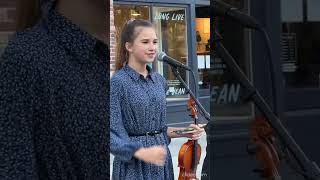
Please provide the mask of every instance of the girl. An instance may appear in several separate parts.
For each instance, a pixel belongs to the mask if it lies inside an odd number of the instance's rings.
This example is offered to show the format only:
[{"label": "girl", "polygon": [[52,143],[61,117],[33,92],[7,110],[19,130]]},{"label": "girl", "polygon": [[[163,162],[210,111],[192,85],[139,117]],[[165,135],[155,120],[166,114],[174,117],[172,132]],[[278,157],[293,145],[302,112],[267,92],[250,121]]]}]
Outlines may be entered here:
[{"label": "girl", "polygon": [[121,35],[121,39],[117,58],[116,67],[117,71],[111,79],[110,100],[111,113],[110,120],[110,128],[111,132],[110,137],[111,145],[110,143],[111,152],[115,157],[113,164],[113,179],[161,180],[169,180],[174,178],[171,156],[168,147],[171,138],[184,137],[195,139],[199,139],[204,132],[198,125],[189,125],[196,130],[191,134],[180,136],[171,131],[183,129],[167,127],[166,122],[166,97],[165,93],[166,87],[166,80],[159,74],[152,71],[148,64],[153,62],[157,52],[158,40],[153,26],[150,22],[143,20],[132,20],[125,25]]}]

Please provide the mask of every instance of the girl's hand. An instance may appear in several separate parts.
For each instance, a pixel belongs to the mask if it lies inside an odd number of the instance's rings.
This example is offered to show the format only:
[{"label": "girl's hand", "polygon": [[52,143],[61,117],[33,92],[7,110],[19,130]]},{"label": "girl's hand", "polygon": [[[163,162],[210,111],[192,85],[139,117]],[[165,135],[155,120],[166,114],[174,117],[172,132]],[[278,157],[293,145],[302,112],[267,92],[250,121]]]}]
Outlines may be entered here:
[{"label": "girl's hand", "polygon": [[163,166],[165,163],[167,155],[166,147],[164,146],[153,146],[151,147],[145,148],[141,148],[136,151],[134,155],[136,158],[141,160],[147,163],[150,163],[159,166]]},{"label": "girl's hand", "polygon": [[197,140],[201,138],[201,137],[205,132],[204,127],[203,129],[204,124],[200,124],[196,125],[195,124],[191,124],[190,123],[189,128],[193,128],[194,130],[189,132],[189,133],[184,134],[184,138],[185,137],[189,138],[193,140]]}]

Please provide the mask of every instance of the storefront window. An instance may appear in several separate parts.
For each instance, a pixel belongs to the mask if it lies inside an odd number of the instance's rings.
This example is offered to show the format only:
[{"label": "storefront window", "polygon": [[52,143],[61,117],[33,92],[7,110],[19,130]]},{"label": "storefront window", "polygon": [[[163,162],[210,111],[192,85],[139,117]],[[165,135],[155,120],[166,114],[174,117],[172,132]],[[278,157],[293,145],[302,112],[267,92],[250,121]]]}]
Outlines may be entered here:
[{"label": "storefront window", "polygon": [[133,19],[141,19],[150,20],[150,8],[147,6],[127,5],[114,5],[114,24],[116,29],[115,34],[115,36],[116,42],[120,42],[120,34],[123,27],[128,20]]},{"label": "storefront window", "polygon": [[[287,0],[282,0],[282,42],[282,70],[284,75],[285,85],[288,88],[320,88],[320,16],[319,8],[320,4],[318,0],[295,0],[294,2]],[[295,14],[295,11],[300,12]]]},{"label": "storefront window", "polygon": [[199,82],[198,84],[200,89],[208,89],[209,87],[209,81],[208,81],[210,66],[210,18],[196,18],[196,37],[197,43],[196,41],[197,53],[197,62],[198,66]]},{"label": "storefront window", "polygon": [[[233,74],[231,74],[223,59],[216,54],[213,45],[211,54],[212,55],[209,74],[210,78],[210,102],[211,114],[214,114],[216,120],[246,119],[251,117],[253,112],[252,103],[244,102],[241,98],[246,92],[235,79]],[[223,38],[222,42],[226,48],[234,58],[245,74],[250,78],[250,62],[248,53],[250,48],[248,34],[241,25],[235,23],[227,19],[221,18],[216,18],[211,26],[211,32],[216,28]],[[245,0],[224,0],[228,3],[242,11],[245,11],[243,7],[245,7]]]},{"label": "storefront window", "polygon": [[[158,7],[153,7],[153,19],[159,39],[159,51],[163,51],[169,56],[174,58],[184,64],[188,64],[187,26],[186,8]],[[167,98],[182,98],[187,97],[185,88],[181,84],[175,77],[168,65],[161,62],[157,62],[157,66],[158,72],[162,74],[167,80],[169,88],[167,92]],[[179,71],[184,81],[188,82],[187,75],[186,71]]]}]

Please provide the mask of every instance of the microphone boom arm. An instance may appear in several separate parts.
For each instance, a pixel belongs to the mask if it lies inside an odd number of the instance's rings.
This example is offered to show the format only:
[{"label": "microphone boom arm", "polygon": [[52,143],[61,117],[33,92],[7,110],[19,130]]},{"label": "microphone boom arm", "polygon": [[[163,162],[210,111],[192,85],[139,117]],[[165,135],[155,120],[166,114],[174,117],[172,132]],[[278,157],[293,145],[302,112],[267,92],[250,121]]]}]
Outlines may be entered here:
[{"label": "microphone boom arm", "polygon": [[[195,102],[197,106],[198,106],[204,117],[207,121],[210,121],[210,115],[204,108],[199,101],[195,96],[194,94],[183,79],[182,78],[177,67],[171,66],[172,71],[177,78],[182,84],[184,88],[185,88],[187,93],[189,93],[189,94]],[[192,71],[191,69],[190,71]]]}]

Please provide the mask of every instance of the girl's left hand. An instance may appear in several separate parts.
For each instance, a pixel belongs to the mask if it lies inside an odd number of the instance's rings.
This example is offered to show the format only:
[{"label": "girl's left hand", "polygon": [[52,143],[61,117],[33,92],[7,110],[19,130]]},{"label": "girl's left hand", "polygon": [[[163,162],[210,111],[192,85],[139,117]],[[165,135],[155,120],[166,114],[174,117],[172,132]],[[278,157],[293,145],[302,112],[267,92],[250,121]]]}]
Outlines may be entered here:
[{"label": "girl's left hand", "polygon": [[201,137],[205,132],[204,127],[203,129],[204,124],[200,124],[196,125],[194,124],[190,124],[189,127],[195,129],[192,132],[184,134],[186,135],[184,136],[193,140],[197,140],[201,138]]}]

